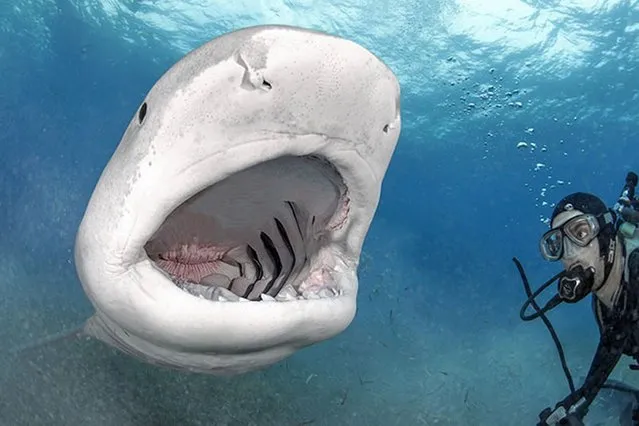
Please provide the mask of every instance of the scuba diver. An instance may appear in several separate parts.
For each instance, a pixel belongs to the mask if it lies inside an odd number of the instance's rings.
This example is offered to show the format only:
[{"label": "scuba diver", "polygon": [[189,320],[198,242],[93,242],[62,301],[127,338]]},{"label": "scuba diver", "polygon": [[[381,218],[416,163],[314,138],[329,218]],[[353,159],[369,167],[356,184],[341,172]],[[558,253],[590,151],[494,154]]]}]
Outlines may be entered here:
[{"label": "scuba diver", "polygon": [[[615,208],[609,209],[602,200],[591,194],[579,192],[568,195],[557,204],[551,216],[550,230],[543,234],[539,246],[542,256],[549,261],[560,261],[565,269],[532,293],[522,266],[517,259],[513,259],[521,275],[528,298],[521,309],[520,316],[525,322],[540,317],[549,330],[557,347],[560,359],[571,390],[570,394],[555,405],[554,409],[547,408],[540,413],[538,426],[563,424],[580,426],[590,406],[602,388],[609,388],[633,393],[637,401],[632,414],[633,425],[639,426],[639,389],[605,383],[623,354],[632,357],[639,363],[639,229],[639,212],[633,208],[634,190],[637,175],[633,173],[622,194]],[[593,308],[600,334],[600,340],[586,377],[581,387],[575,389],[559,340],[545,313],[563,302],[575,303],[580,301],[592,293]],[[554,282],[558,282],[557,294],[541,309],[535,300],[539,294]],[[536,312],[526,316],[527,307],[531,305]],[[639,365],[630,365],[631,370],[639,370]]]}]

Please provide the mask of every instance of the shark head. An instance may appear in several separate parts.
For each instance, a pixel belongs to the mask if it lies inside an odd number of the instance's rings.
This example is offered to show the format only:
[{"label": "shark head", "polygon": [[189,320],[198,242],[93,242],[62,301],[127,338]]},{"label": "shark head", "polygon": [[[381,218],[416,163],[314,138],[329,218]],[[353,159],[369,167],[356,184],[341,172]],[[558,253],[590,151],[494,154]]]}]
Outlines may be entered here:
[{"label": "shark head", "polygon": [[95,188],[78,231],[75,247],[75,263],[82,286],[97,312],[85,324],[86,333],[147,362],[177,369],[221,375],[239,374],[271,365],[303,348],[342,333],[355,316],[358,287],[357,269],[363,243],[378,204],[382,182],[400,133],[399,83],[391,70],[370,52],[354,42],[319,32],[284,26],[258,26],[227,33],[192,51],[169,69],[153,86],[134,115]]}]

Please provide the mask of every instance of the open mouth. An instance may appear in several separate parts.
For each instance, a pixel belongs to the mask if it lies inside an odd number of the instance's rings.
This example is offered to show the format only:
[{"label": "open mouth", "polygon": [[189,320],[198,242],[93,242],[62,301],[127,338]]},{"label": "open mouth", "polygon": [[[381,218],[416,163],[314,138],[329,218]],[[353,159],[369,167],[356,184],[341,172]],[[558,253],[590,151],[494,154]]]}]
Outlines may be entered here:
[{"label": "open mouth", "polygon": [[157,268],[167,275],[175,285],[194,296],[217,302],[276,301],[281,302],[339,297],[343,291],[335,268],[340,262],[340,247],[334,243],[333,233],[345,226],[349,215],[349,200],[346,185],[336,168],[325,159],[317,156],[285,156],[259,164],[230,176],[200,192],[175,208],[145,245],[146,252]]}]

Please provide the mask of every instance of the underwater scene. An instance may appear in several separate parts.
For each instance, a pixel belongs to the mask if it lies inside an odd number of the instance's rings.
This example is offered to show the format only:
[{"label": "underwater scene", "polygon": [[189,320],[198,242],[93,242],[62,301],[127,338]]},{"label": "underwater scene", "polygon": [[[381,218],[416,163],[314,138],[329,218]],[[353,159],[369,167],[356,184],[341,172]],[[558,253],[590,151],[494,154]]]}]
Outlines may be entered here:
[{"label": "underwater scene", "polygon": [[639,425],[639,193],[635,194],[639,161],[639,3],[633,0],[375,0],[321,2],[309,0],[6,0],[0,9],[0,426],[206,426]]}]

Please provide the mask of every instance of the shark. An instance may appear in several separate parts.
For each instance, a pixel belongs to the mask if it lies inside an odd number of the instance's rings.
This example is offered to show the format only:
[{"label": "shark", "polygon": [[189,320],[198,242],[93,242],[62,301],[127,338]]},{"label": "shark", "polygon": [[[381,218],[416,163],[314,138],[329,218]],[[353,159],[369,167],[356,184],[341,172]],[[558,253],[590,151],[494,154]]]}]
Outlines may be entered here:
[{"label": "shark", "polygon": [[394,72],[371,51],[351,40],[320,31],[291,26],[263,25],[234,30],[217,37],[186,54],[159,78],[139,105],[92,192],[77,232],[73,255],[79,282],[96,312],[82,325],[82,332],[146,363],[196,373],[229,376],[266,368],[307,347],[332,338],[346,330],[356,315],[359,265],[363,243],[378,207],[383,181],[401,132],[400,85]]}]

